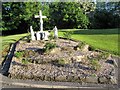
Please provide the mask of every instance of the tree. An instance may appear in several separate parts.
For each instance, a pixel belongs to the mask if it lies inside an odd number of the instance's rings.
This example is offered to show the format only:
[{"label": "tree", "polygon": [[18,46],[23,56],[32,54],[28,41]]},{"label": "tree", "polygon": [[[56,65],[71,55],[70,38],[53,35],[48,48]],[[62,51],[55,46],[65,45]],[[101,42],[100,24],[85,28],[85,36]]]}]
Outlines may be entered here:
[{"label": "tree", "polygon": [[39,27],[39,20],[34,18],[35,14],[38,14],[39,10],[42,9],[42,4],[37,2],[3,2],[2,5],[2,16],[3,26],[3,30],[9,30],[9,32],[12,31],[12,33],[28,32],[26,31],[28,30],[30,25],[32,25],[35,30],[40,30],[38,29]]},{"label": "tree", "polygon": [[51,24],[55,26],[55,25],[59,28],[87,28],[89,24],[89,21],[86,15],[84,14],[82,9],[81,8],[79,3],[73,2],[54,2],[56,3],[52,3],[49,5],[50,9],[50,16]]},{"label": "tree", "polygon": [[[119,4],[120,2],[109,2],[107,5],[107,9],[105,3],[98,3],[98,6],[93,14],[93,16],[90,21],[91,21],[92,24],[91,25],[92,28],[119,28],[120,26],[119,21],[120,23],[120,18],[119,11],[120,13],[119,8],[120,8]],[[101,8],[98,7],[102,6],[101,7]]]}]

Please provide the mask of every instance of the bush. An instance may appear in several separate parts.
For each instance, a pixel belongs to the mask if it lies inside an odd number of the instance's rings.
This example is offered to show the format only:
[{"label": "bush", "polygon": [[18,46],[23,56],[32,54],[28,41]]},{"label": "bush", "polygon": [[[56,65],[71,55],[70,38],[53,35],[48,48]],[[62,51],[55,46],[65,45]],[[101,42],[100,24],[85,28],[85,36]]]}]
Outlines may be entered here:
[{"label": "bush", "polygon": [[51,33],[49,37],[50,40],[54,39],[54,37]]},{"label": "bush", "polygon": [[22,59],[22,63],[24,64],[28,64],[28,60],[26,59]]},{"label": "bush", "polygon": [[44,52],[47,52],[52,49],[57,47],[58,46],[54,43],[51,43],[49,42],[45,44],[44,48]]},{"label": "bush", "polygon": [[24,53],[23,51],[19,51],[15,53],[15,57],[19,58],[23,57]]}]

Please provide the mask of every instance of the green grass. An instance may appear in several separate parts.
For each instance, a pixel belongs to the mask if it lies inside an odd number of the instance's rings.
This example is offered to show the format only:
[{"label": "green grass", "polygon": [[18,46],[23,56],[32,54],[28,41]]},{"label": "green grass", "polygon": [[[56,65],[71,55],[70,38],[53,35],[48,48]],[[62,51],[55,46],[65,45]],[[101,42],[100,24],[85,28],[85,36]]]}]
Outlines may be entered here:
[{"label": "green grass", "polygon": [[3,58],[0,60],[0,64],[3,59],[4,59],[8,52],[10,47],[10,44],[14,43],[20,39],[21,38],[27,35],[28,35],[28,33],[26,34],[20,34],[14,35],[4,36],[0,36],[0,46],[1,44],[0,48],[0,52],[1,54],[0,55],[3,55],[1,57]]},{"label": "green grass", "polygon": [[4,36],[0,36],[2,48],[0,46],[0,50],[3,50],[4,49],[12,43],[16,42],[18,40],[23,37],[27,35],[28,34],[16,34],[18,35],[14,35]]},{"label": "green grass", "polygon": [[[120,33],[118,33],[118,29],[99,29],[97,30],[93,29],[89,30],[91,29],[87,30],[80,30],[76,29],[78,30],[70,30],[68,31],[73,31],[72,39],[74,39],[86,42],[88,44],[98,49],[101,49],[109,52],[114,54],[118,54],[118,35],[120,35]],[[63,33],[67,30],[62,30],[60,31],[59,29],[59,35],[62,36],[63,36]]]}]

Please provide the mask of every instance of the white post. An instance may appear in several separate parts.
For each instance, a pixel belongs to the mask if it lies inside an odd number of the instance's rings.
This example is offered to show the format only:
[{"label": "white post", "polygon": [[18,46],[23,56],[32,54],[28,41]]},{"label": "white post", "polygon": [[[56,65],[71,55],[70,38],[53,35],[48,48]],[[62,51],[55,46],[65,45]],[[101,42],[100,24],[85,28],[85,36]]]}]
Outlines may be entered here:
[{"label": "white post", "polygon": [[30,26],[31,38],[32,40],[36,40],[35,39],[34,33],[35,34],[33,30],[32,26]]},{"label": "white post", "polygon": [[58,30],[56,26],[55,25],[54,32],[54,37],[57,38],[58,38]]}]

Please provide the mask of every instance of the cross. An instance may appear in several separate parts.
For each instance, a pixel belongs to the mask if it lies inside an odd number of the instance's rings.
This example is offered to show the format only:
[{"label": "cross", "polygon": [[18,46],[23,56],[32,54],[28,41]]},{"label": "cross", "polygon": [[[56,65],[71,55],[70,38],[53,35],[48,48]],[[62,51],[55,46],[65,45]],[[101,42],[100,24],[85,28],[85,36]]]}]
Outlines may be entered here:
[{"label": "cross", "polygon": [[40,31],[43,31],[43,22],[42,18],[46,18],[46,16],[42,16],[42,11],[40,9],[39,14],[40,15],[35,15],[35,18],[40,18]]}]

